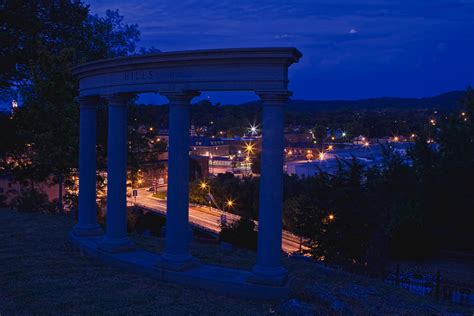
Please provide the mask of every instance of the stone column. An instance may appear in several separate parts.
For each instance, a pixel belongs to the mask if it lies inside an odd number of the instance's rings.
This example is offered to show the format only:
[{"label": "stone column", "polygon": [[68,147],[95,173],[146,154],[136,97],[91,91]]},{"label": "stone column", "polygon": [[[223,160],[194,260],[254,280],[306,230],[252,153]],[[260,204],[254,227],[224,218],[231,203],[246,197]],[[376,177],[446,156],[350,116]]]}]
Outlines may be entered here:
[{"label": "stone column", "polygon": [[127,139],[128,133],[127,110],[127,104],[131,95],[118,94],[103,96],[108,102],[108,147],[107,162],[108,166],[107,171],[107,203],[106,232],[104,237],[99,246],[100,249],[107,252],[117,252],[130,251],[134,250],[134,246],[127,236],[126,191],[127,159],[128,143]]},{"label": "stone column", "polygon": [[287,271],[281,264],[282,244],[282,221],[283,187],[283,163],[284,141],[284,107],[291,93],[289,92],[281,91],[279,92],[257,92],[262,101],[263,106],[262,123],[262,145],[259,210],[258,239],[258,247],[257,262],[252,271],[250,282],[272,285],[282,285],[286,281]]},{"label": "stone column", "polygon": [[200,94],[194,91],[183,91],[181,92],[165,92],[161,93],[169,99],[169,138],[168,161],[168,179],[165,250],[159,263],[161,267],[174,270],[182,270],[188,268],[192,263],[192,256],[190,255],[188,247],[190,239],[188,218],[189,180],[189,127],[190,129],[189,108],[190,102],[192,98]]},{"label": "stone column", "polygon": [[80,125],[79,164],[79,199],[78,222],[73,229],[73,233],[77,236],[95,236],[103,233],[97,222],[96,197],[96,112],[97,98],[91,97],[77,97],[80,107]]}]

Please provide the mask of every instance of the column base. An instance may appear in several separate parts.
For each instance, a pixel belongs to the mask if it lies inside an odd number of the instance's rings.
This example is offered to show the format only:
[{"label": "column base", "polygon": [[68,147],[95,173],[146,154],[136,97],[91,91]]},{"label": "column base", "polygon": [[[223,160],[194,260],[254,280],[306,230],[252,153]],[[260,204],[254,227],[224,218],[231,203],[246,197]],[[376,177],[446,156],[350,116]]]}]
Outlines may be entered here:
[{"label": "column base", "polygon": [[126,237],[118,239],[111,239],[106,236],[102,239],[102,240],[98,245],[98,250],[109,253],[130,252],[135,251],[136,249],[135,244],[132,242]]},{"label": "column base", "polygon": [[197,260],[190,255],[183,256],[179,256],[163,254],[156,263],[157,267],[167,270],[178,271],[183,271],[191,269],[197,265]]},{"label": "column base", "polygon": [[87,237],[98,236],[103,235],[103,231],[100,227],[99,225],[90,225],[86,226],[77,224],[73,227],[72,232],[75,236],[82,237]]},{"label": "column base", "polygon": [[288,274],[286,269],[282,267],[271,268],[263,267],[257,265],[252,268],[252,274],[247,280],[247,282],[255,284],[271,286],[281,286],[285,285],[288,277]]}]

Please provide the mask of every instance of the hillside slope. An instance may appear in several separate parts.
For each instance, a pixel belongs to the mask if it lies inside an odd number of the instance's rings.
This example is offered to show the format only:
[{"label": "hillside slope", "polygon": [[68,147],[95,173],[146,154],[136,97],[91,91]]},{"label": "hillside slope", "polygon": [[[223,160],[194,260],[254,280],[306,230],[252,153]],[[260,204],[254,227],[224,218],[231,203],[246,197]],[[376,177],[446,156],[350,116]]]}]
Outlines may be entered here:
[{"label": "hillside slope", "polygon": [[[402,109],[430,109],[447,110],[454,109],[460,106],[460,102],[465,92],[466,91],[452,91],[431,97],[415,98],[405,98],[387,97],[353,100],[302,100],[294,99],[289,101],[287,109],[291,111],[299,111],[303,112],[336,110],[350,109],[385,109],[389,108]],[[256,102],[248,102],[243,105],[251,105],[256,104]]]},{"label": "hillside slope", "polygon": [[[317,264],[291,259],[284,260],[292,278],[290,299],[282,302],[250,300],[220,295],[218,291],[210,292],[170,283],[159,282],[151,278],[124,271],[90,259],[69,244],[67,235],[74,221],[65,216],[36,213],[21,213],[0,208],[0,266],[0,315],[33,314],[193,314],[199,315],[216,314],[222,315],[309,314],[331,315],[336,314],[422,314],[473,313],[460,307],[442,304],[384,284],[378,281],[344,273],[332,271]],[[240,249],[229,253],[221,251],[218,245],[192,243],[192,254],[201,261],[248,269],[255,261],[255,253]],[[132,235],[138,246],[156,251],[163,248],[163,240],[157,238]]]}]

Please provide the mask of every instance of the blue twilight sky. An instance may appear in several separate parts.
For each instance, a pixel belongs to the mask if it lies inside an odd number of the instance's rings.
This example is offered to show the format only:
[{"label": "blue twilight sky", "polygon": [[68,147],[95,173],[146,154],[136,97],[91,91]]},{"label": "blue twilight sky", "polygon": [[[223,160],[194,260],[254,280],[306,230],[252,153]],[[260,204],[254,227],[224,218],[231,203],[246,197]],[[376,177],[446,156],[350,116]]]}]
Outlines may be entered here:
[{"label": "blue twilight sky", "polygon": [[[141,32],[140,46],[148,47],[152,45],[163,51],[209,48],[278,46],[296,46],[303,54],[303,58],[290,68],[290,87],[296,99],[352,99],[385,96],[417,97],[434,95],[454,89],[464,89],[468,85],[474,85],[474,0],[259,0],[88,0],[92,13],[102,15],[106,9],[118,9],[125,18],[125,23],[137,23]],[[214,101],[235,102],[253,99],[252,95],[209,94]]]},{"label": "blue twilight sky", "polygon": [[[353,99],[386,96],[411,97],[429,96],[474,85],[474,0],[83,0],[90,4],[91,13],[101,15],[108,9],[118,9],[125,18],[125,23],[138,24],[141,34],[140,46],[147,47],[154,46],[163,51],[211,48],[282,46],[296,46],[303,54],[303,58],[290,68],[290,88],[294,93],[294,99]],[[213,102],[238,103],[255,99],[254,93],[203,93],[201,98],[210,98]],[[165,102],[164,98],[151,94],[140,97],[144,103]]]}]

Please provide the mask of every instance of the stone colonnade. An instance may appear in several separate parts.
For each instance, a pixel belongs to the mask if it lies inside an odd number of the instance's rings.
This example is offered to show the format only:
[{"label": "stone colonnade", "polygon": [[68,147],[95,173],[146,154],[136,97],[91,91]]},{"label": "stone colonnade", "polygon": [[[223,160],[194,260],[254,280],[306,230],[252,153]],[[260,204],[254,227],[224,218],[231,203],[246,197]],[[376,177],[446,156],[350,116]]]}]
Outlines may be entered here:
[{"label": "stone colonnade", "polygon": [[[126,204],[127,126],[127,107],[131,94],[115,94],[98,97],[79,97],[80,111],[79,212],[77,225],[73,228],[73,234],[79,237],[94,236],[103,236],[98,246],[101,251],[112,253],[134,251],[135,247],[127,236]],[[257,261],[247,282],[270,285],[280,285],[284,283],[287,273],[281,263],[283,179],[283,148],[284,107],[291,93],[287,91],[256,91],[263,105],[263,137],[261,170],[258,246]],[[196,91],[176,91],[172,92],[159,92],[169,99],[169,145],[167,214],[165,250],[157,264],[161,268],[178,271],[192,267],[195,262],[189,251],[188,195],[189,191],[189,108],[192,98],[200,94]],[[96,107],[101,99],[108,102],[108,145],[107,218],[105,234],[100,228],[97,222],[96,197]]]}]

